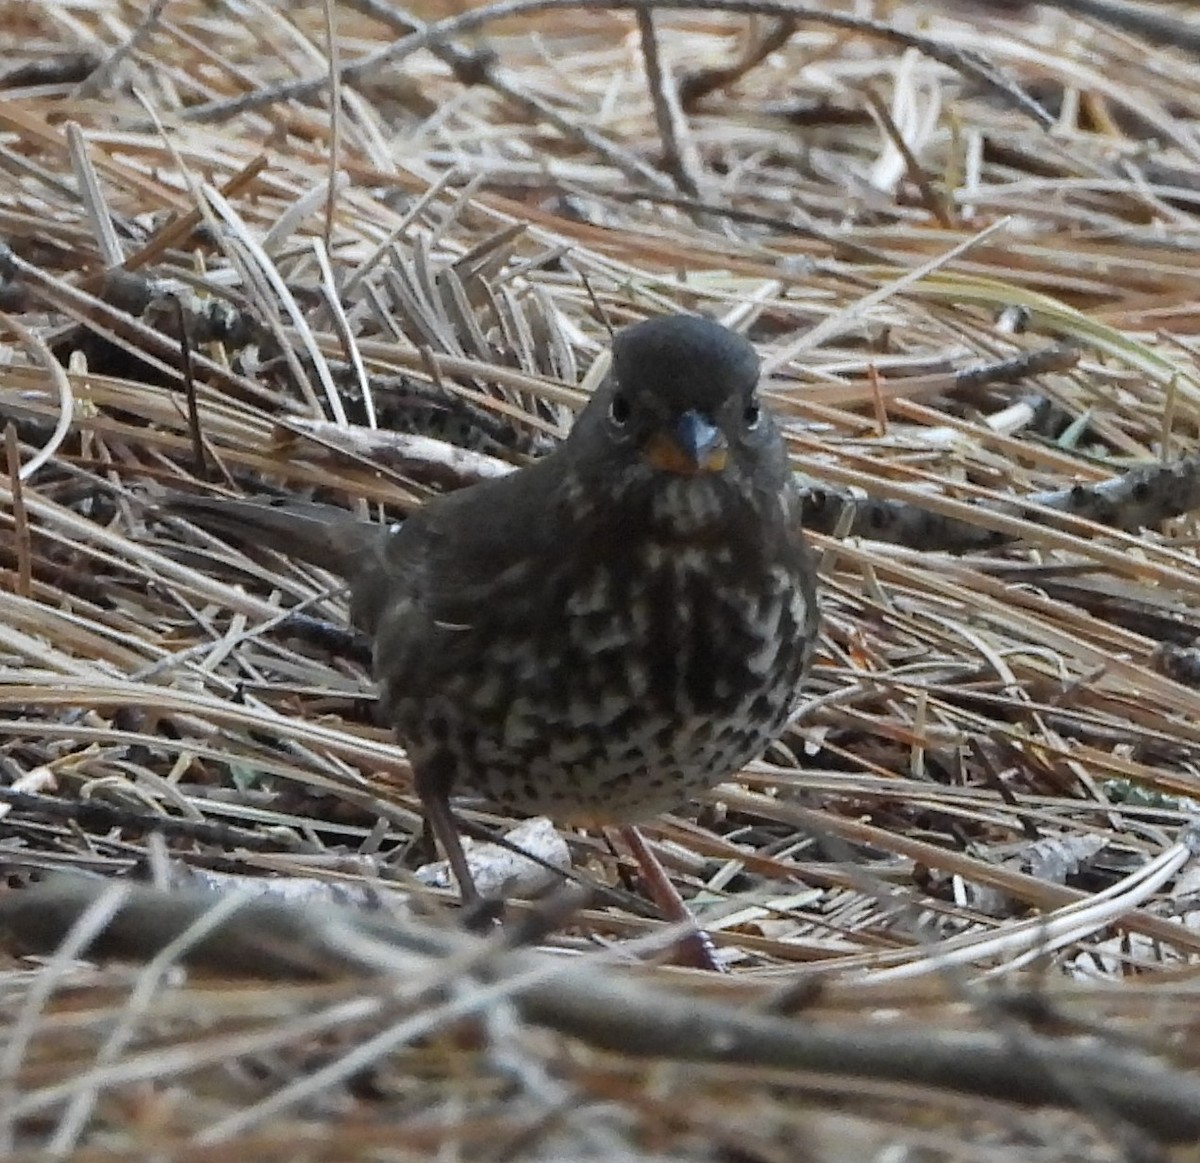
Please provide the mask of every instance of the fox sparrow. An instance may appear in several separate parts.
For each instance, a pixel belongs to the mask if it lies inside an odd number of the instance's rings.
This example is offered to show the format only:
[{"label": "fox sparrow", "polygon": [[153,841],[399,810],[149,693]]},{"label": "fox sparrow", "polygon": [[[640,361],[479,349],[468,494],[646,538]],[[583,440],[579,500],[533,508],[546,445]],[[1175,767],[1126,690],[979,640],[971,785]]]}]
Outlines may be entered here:
[{"label": "fox sparrow", "polygon": [[615,337],[610,372],[558,450],[522,469],[433,500],[397,527],[360,522],[339,508],[309,503],[178,498],[167,507],[217,532],[271,547],[336,571],[350,580],[352,621],[373,640],[374,669],[387,711],[410,756],[419,794],[465,894],[473,889],[447,798],[456,787],[475,788],[496,804],[569,822],[621,823],[658,814],[737,772],[783,729],[794,703],[816,634],[815,572],[798,524],[782,437],[757,393],[759,366],[753,346],[724,327],[696,316],[669,316],[630,326]]}]

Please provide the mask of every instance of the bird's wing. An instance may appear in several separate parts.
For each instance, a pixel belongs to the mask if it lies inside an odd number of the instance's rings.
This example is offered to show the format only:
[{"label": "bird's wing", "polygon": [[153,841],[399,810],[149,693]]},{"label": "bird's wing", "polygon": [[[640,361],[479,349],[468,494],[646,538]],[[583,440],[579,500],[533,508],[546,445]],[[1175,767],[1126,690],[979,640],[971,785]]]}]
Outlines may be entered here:
[{"label": "bird's wing", "polygon": [[562,503],[551,456],[512,474],[433,499],[364,555],[351,577],[353,622],[375,639],[377,667],[396,675],[409,670],[422,674],[456,667],[474,648],[475,634],[504,616],[504,594],[526,592],[534,580],[533,571],[556,559],[555,541],[572,536],[556,510]]}]

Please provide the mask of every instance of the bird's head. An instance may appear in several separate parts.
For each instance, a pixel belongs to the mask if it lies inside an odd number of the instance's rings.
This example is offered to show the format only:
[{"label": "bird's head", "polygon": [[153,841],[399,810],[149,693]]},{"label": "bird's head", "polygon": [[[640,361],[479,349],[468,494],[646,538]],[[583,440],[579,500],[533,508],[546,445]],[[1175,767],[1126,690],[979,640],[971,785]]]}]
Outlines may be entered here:
[{"label": "bird's head", "polygon": [[705,318],[679,315],[648,320],[625,329],[614,338],[611,371],[577,421],[568,442],[577,464],[591,476],[601,473],[619,495],[639,494],[678,498],[682,506],[706,508],[702,500],[733,490],[749,500],[755,493],[780,491],[787,477],[786,457],[777,429],[758,396],[759,360],[751,343],[728,329]]}]

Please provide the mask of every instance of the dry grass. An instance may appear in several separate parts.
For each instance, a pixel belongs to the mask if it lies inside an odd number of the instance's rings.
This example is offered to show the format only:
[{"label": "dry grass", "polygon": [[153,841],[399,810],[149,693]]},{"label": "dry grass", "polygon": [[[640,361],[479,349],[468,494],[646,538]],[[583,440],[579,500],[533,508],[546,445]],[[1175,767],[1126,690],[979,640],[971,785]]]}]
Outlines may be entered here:
[{"label": "dry grass", "polygon": [[[1139,1086],[1141,1050],[1163,1055],[1162,1092],[1200,1087],[1195,1048],[1200,888],[1190,846],[1200,795],[1200,699],[1192,672],[1200,592],[1192,517],[1127,534],[1060,517],[1005,516],[973,502],[1051,490],[1200,451],[1200,374],[1196,362],[1200,89],[1185,36],[1159,44],[1047,5],[827,4],[833,14],[873,16],[917,43],[811,20],[784,35],[767,19],[693,8],[654,14],[566,7],[470,29],[452,42],[355,69],[406,31],[375,4],[95,3],[0,3],[7,76],[0,95],[1,416],[11,420],[0,501],[0,855],[13,884],[49,870],[295,887],[352,903],[409,892],[436,910],[438,893],[414,886],[401,861],[419,824],[404,756],[372,718],[370,684],[349,643],[279,632],[285,609],[342,626],[346,604],[331,577],[266,554],[245,554],[146,508],[167,487],[309,492],[399,516],[434,490],[477,478],[547,447],[602,369],[608,327],[667,310],[703,310],[747,331],[760,344],[799,471],[1022,535],[1011,548],[966,556],[823,536],[824,646],[797,726],[768,757],[692,813],[647,828],[732,971],[718,980],[667,968],[614,976],[746,1012],[773,1007],[781,1027],[912,1031],[918,1049],[971,1030],[995,1039],[1057,1102],[1013,1106],[988,1089],[907,1072],[795,1067],[763,1053],[721,1062],[676,1050],[666,1062],[624,1052],[512,999],[537,980],[652,956],[670,937],[630,894],[579,912],[539,943],[574,955],[521,964],[468,946],[370,978],[349,972],[247,985],[233,963],[184,979],[169,948],[148,970],[74,962],[85,934],[44,964],[10,959],[0,972],[0,1139],[7,1158],[226,1160],[471,1158],[874,1159],[904,1147],[927,1159],[1119,1159],[1178,1129],[1168,1110],[1140,1117],[1056,1052],[1092,1035]],[[1041,374],[972,384],[952,372],[1043,352],[1066,339],[1082,353]],[[568,835],[576,869],[604,885],[626,886],[629,861],[601,835]],[[1167,15],[1199,30],[1200,5],[1172,4]],[[191,377],[180,370],[180,321],[191,340]]]}]

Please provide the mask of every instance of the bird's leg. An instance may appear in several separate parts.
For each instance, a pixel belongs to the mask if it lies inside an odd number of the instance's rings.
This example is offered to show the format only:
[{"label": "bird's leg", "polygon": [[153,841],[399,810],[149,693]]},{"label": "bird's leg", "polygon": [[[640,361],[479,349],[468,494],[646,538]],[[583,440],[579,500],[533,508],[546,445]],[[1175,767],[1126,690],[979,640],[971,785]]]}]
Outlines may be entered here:
[{"label": "bird's leg", "polygon": [[467,907],[477,906],[481,899],[465,855],[459,832],[450,808],[449,796],[444,781],[436,777],[436,773],[424,773],[417,769],[414,773],[414,786],[435,839],[439,842],[459,887],[462,904]]},{"label": "bird's leg", "polygon": [[[662,911],[667,920],[695,924],[695,919],[639,830],[634,825],[625,825],[616,829],[636,861],[647,891],[654,902]],[[685,966],[719,972],[725,972],[716,955],[716,951],[710,935],[700,928],[696,928],[680,941],[676,950],[676,960]]]}]

